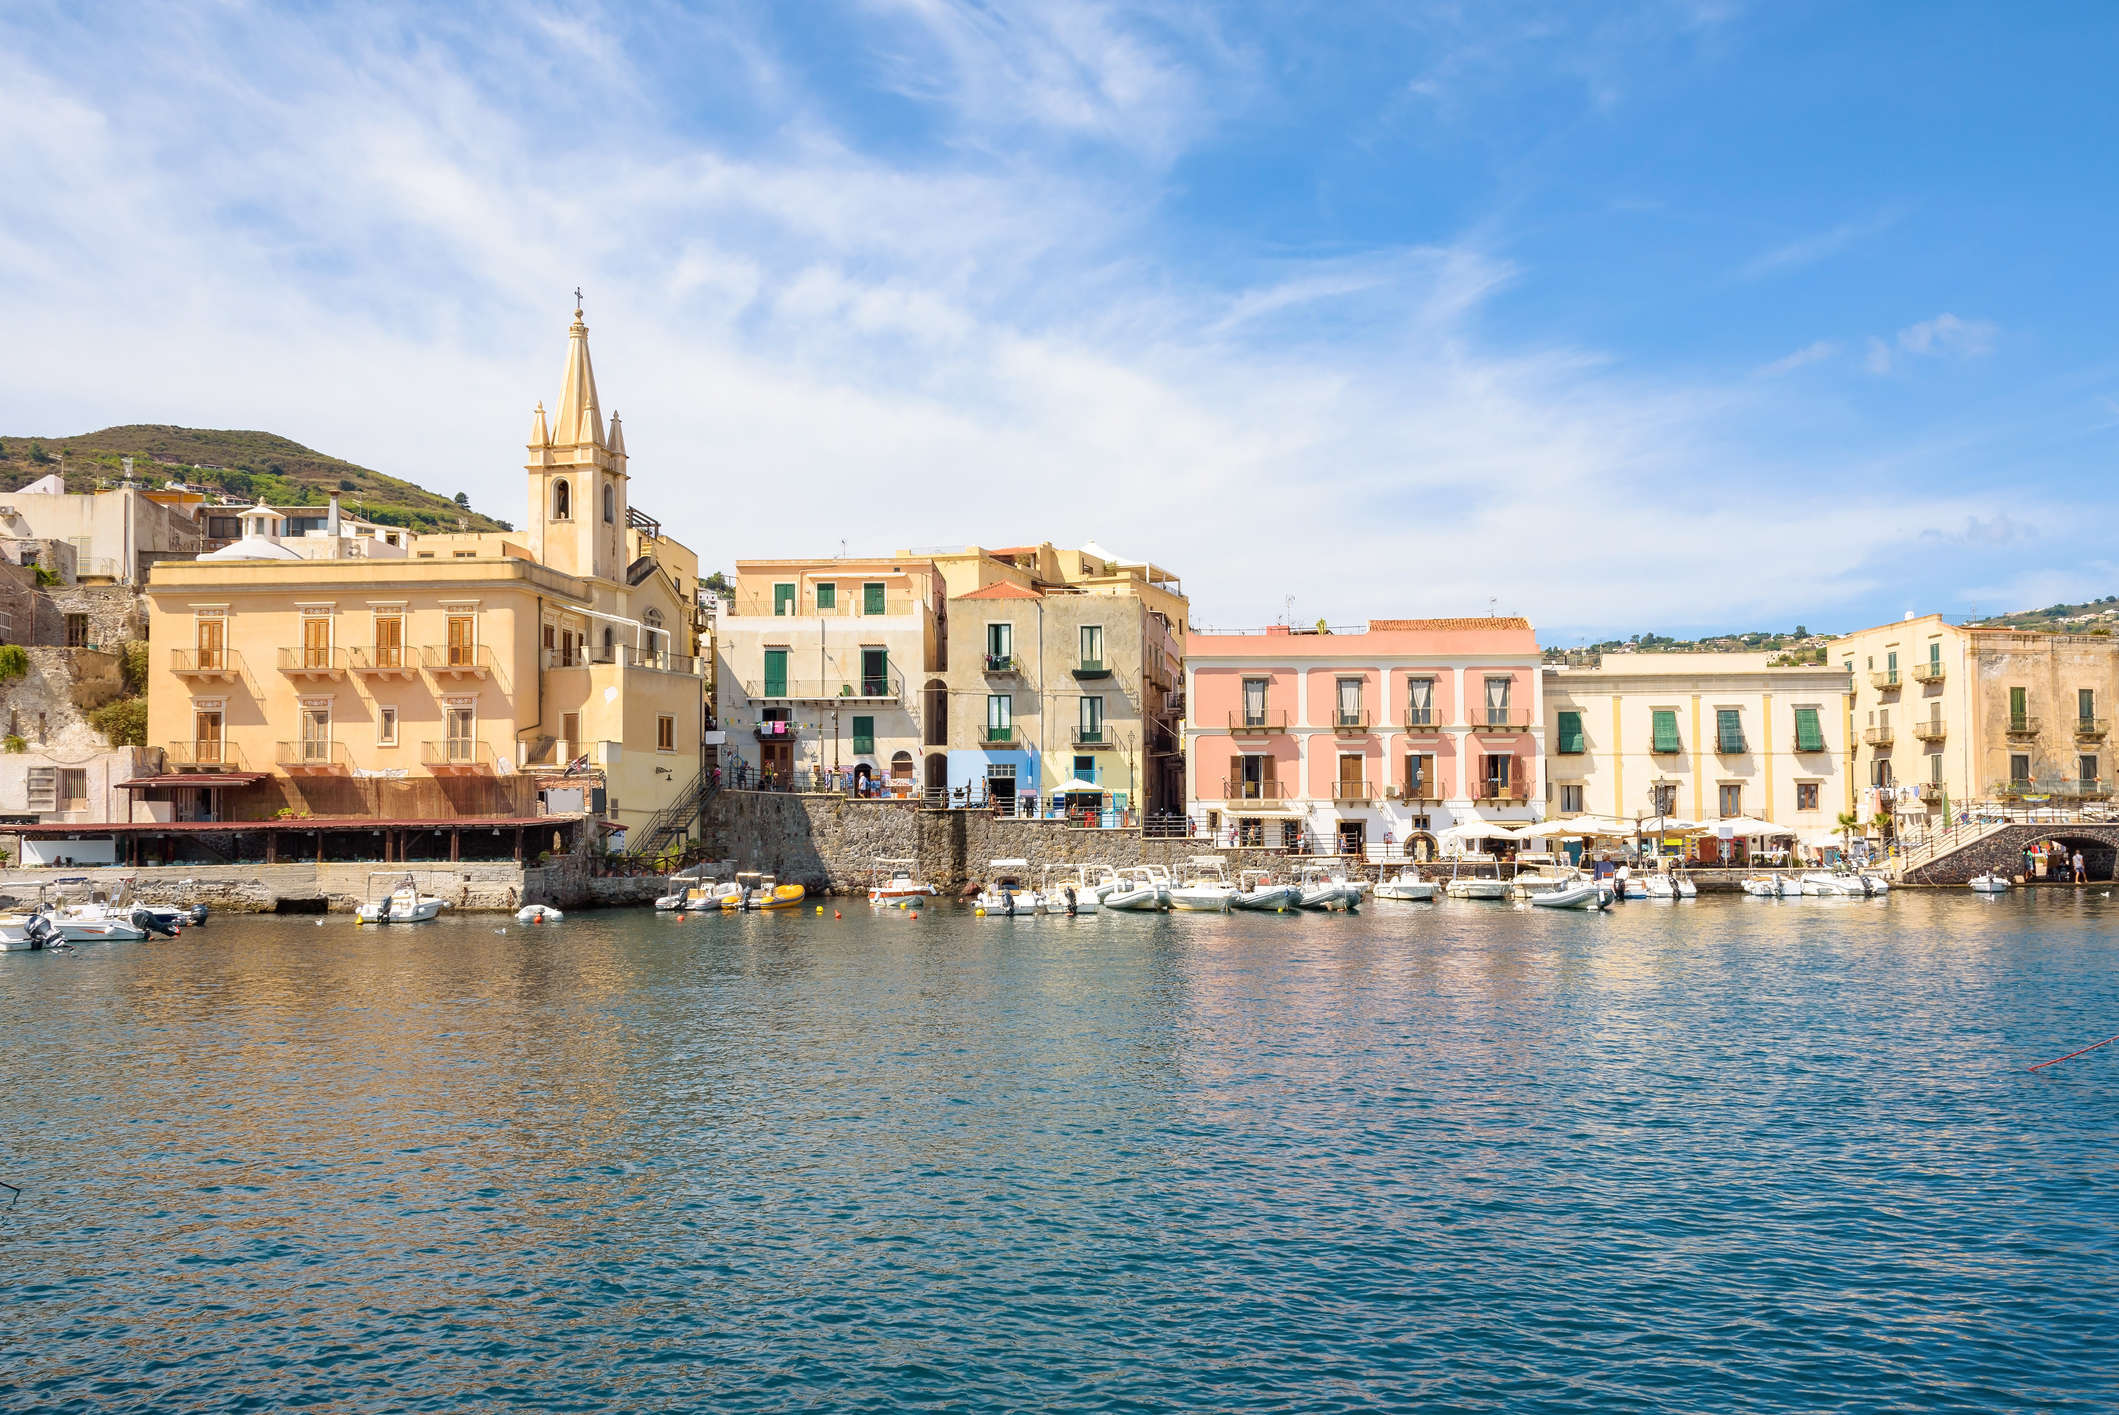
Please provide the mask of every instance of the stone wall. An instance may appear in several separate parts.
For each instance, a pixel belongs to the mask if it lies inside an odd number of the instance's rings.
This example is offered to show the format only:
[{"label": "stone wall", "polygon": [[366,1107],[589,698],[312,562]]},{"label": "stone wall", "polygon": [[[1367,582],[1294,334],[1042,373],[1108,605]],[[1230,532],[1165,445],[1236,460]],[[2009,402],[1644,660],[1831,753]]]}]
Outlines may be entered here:
[{"label": "stone wall", "polygon": [[147,629],[142,599],[130,585],[112,584],[108,585],[62,585],[40,590],[35,594],[34,643],[64,645],[69,642],[66,626],[67,615],[79,613],[87,619],[87,643],[112,651],[127,640],[145,640]]},{"label": "stone wall", "polygon": [[2012,824],[1957,850],[1948,852],[1905,872],[1900,882],[1911,885],[1962,886],[1975,876],[1990,871],[2014,880],[2024,875],[2023,850],[2038,841],[2059,840],[2084,854],[2086,871],[2094,882],[2112,881],[2119,858],[2119,825],[2078,823]]},{"label": "stone wall", "polygon": [[[86,877],[92,887],[113,892],[129,880],[140,899],[177,904],[206,903],[211,911],[222,913],[269,913],[315,906],[334,912],[350,912],[367,897],[370,872],[382,868],[370,861],[314,863],[70,868],[48,872],[54,877]],[[592,880],[585,855],[562,856],[546,866],[525,868],[509,862],[414,863],[407,866],[422,890],[444,899],[453,910],[511,912],[527,903],[546,903],[562,908],[651,902],[661,891],[661,880]],[[18,873],[8,893],[25,902],[36,901],[36,871]]]}]

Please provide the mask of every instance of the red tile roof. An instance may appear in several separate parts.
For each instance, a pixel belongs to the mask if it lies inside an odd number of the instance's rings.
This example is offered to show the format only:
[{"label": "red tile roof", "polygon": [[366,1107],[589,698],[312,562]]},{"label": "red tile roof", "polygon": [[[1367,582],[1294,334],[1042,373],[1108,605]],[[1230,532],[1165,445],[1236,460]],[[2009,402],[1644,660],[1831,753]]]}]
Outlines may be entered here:
[{"label": "red tile roof", "polygon": [[1370,632],[1403,631],[1508,630],[1528,630],[1532,627],[1526,618],[1515,616],[1370,620],[1368,625]]},{"label": "red tile roof", "polygon": [[1010,581],[1001,581],[956,597],[962,600],[1039,599],[1045,597],[1037,590],[1020,586]]}]

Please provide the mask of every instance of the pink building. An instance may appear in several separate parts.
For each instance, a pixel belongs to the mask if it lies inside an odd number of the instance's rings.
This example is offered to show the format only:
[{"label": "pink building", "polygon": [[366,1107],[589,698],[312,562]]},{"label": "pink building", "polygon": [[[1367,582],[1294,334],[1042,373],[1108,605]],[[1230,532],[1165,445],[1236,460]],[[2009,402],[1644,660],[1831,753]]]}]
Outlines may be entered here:
[{"label": "pink building", "polygon": [[1324,632],[1275,626],[1258,633],[1187,635],[1186,760],[1189,807],[1195,826],[1242,843],[1307,843],[1313,849],[1379,854],[1387,848],[1436,853],[1436,837],[1456,823],[1481,820],[1520,822],[1537,818],[1542,800],[1543,714],[1539,649],[1531,625],[1520,617],[1370,621],[1366,632]]}]

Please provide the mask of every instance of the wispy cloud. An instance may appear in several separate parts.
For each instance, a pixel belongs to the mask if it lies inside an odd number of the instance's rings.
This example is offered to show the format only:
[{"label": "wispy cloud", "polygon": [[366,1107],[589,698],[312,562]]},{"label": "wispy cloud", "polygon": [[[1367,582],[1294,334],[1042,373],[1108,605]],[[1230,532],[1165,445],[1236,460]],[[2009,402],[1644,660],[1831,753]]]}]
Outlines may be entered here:
[{"label": "wispy cloud", "polygon": [[1986,321],[1964,319],[1946,312],[1933,318],[1902,328],[1891,342],[1872,335],[1867,342],[1865,366],[1871,374],[1889,374],[1896,367],[1897,356],[1972,358],[1988,354],[1993,350],[1998,334],[1998,326]]},{"label": "wispy cloud", "polygon": [[1787,243],[1761,254],[1745,264],[1738,273],[1742,279],[1754,280],[1815,264],[1888,229],[1900,219],[1901,212],[1891,207],[1863,219],[1841,223],[1831,228]]},{"label": "wispy cloud", "polygon": [[1832,340],[1817,340],[1761,367],[1756,371],[1757,376],[1767,378],[1777,377],[1805,366],[1831,358],[1837,351],[1837,346]]}]

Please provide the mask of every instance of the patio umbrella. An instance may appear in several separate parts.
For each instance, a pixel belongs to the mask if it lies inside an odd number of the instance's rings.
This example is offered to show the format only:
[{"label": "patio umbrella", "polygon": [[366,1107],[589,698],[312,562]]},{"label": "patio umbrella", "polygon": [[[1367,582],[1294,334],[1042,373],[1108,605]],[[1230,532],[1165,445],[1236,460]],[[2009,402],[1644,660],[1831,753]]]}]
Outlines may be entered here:
[{"label": "patio umbrella", "polygon": [[1525,840],[1539,840],[1557,838],[1580,838],[1593,833],[1581,818],[1540,822],[1521,828],[1517,838]]},{"label": "patio umbrella", "polygon": [[1075,776],[1052,788],[1051,794],[1058,796],[1077,794],[1107,794],[1106,789],[1093,782]]},{"label": "patio umbrella", "polygon": [[1726,829],[1731,838],[1747,839],[1760,839],[1776,837],[1794,838],[1797,834],[1793,829],[1753,818],[1737,817],[1716,822],[1711,828],[1718,836]]}]

